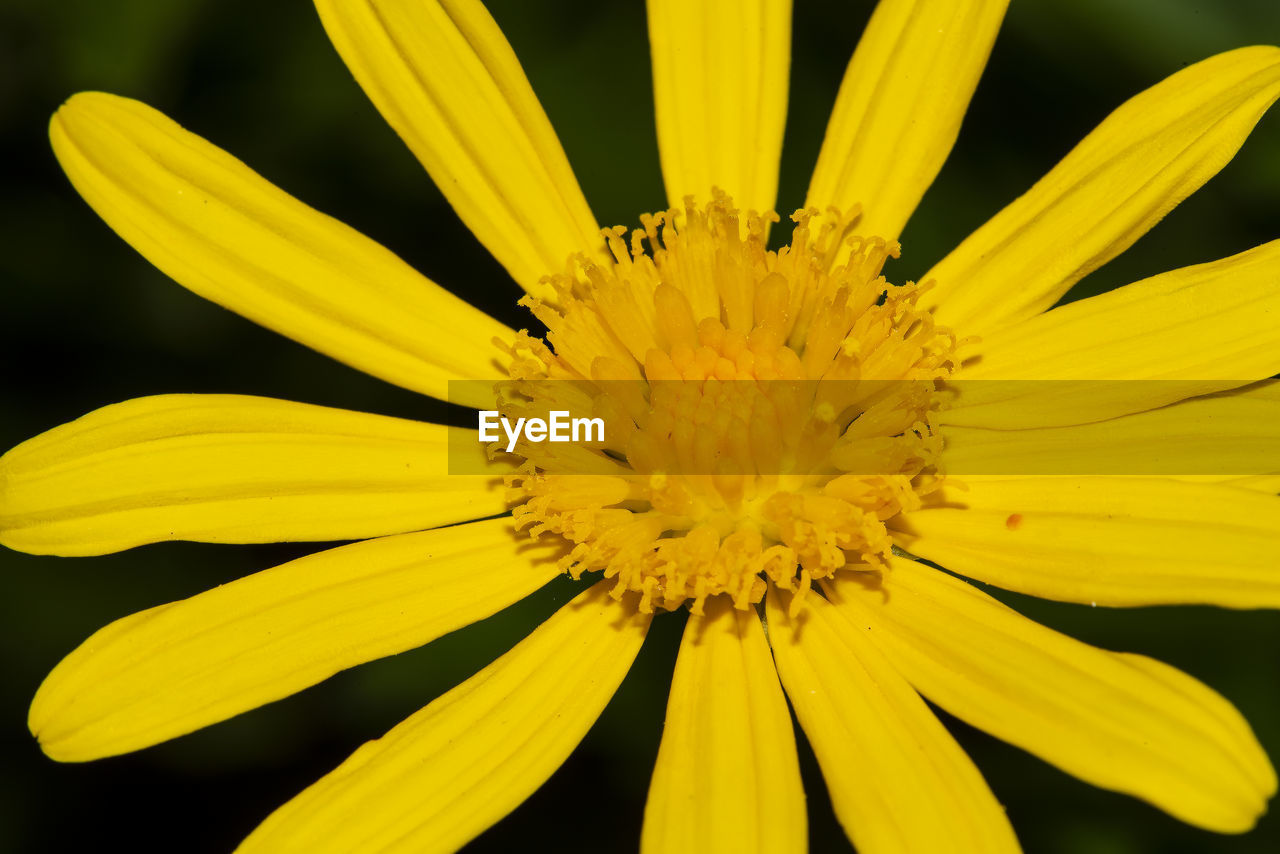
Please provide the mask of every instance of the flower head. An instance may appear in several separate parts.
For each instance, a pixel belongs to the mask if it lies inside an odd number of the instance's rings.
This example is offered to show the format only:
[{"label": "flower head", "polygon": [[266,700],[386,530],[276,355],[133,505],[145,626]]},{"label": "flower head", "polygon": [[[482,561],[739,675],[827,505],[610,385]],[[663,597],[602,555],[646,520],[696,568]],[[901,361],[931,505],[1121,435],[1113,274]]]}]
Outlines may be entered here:
[{"label": "flower head", "polygon": [[[50,757],[77,762],[141,749],[281,698],[357,664],[414,647],[501,610],[564,572],[591,583],[510,652],[397,727],[272,814],[244,843],[243,851],[455,850],[526,799],[567,758],[623,680],[653,620],[689,611],[645,815],[644,850],[804,850],[807,825],[788,701],[813,746],[842,825],[861,851],[1017,850],[1013,829],[981,775],[924,700],[1097,785],[1135,795],[1196,826],[1232,833],[1251,828],[1277,786],[1270,762],[1240,714],[1207,686],[1153,659],[1096,649],[1030,621],[954,574],[1053,599],[1111,605],[1201,602],[1241,608],[1280,605],[1272,555],[1280,537],[1280,511],[1273,477],[981,475],[992,458],[1058,460],[1102,431],[1133,444],[1214,422],[1206,457],[1227,468],[1232,443],[1277,415],[1280,328],[1265,316],[1279,306],[1280,242],[1052,309],[1073,283],[1120,253],[1226,162],[1280,92],[1280,49],[1246,47],[1192,65],[1120,107],[1042,180],[966,239],[917,283],[890,283],[882,273],[906,222],[948,154],[1006,8],[1001,0],[930,4],[882,0],[848,68],[803,208],[781,249],[768,249],[786,105],[790,4],[648,2],[660,152],[670,209],[640,217],[638,229],[599,228],[513,52],[479,0],[317,0],[323,23],[352,72],[477,236],[520,284],[539,329],[514,332],[423,278],[384,248],[276,189],[235,159],[140,103],[97,93],[76,95],[53,117],[53,149],[77,189],[116,231],[183,286],[374,375],[430,395],[531,416],[569,407],[608,415],[617,432],[567,448],[526,442],[495,456],[470,431],[261,398],[175,394],[122,402],[30,440],[0,458],[0,543],[30,552],[88,556],[167,539],[225,542],[359,540],[112,623],[64,659],[37,692],[29,723]],[[967,381],[1109,381],[1067,405],[1040,387],[964,386]],[[459,436],[478,474],[448,473]]]},{"label": "flower head", "polygon": [[[749,216],[747,223],[721,193],[708,205],[646,217],[627,245],[622,228],[605,233],[615,260],[606,266],[581,258],[582,270],[553,277],[556,307],[531,302],[548,331],[546,343],[524,334],[511,348],[513,381],[502,386],[504,408],[518,414],[547,413],[583,397],[594,412],[612,413],[608,439],[591,450],[521,443],[516,447],[528,459],[510,477],[517,529],[559,534],[575,544],[561,564],[576,576],[593,569],[617,579],[614,593],[640,593],[640,610],[673,610],[687,602],[701,616],[708,597],[727,595],[740,610],[762,602],[768,581],[802,596],[815,579],[831,578],[840,570],[884,570],[893,546],[885,521],[920,505],[919,494],[932,487],[937,446],[929,422],[939,402],[935,381],[950,375],[955,339],[915,305],[918,287],[889,287],[879,272],[897,247],[879,239],[845,238],[850,217],[815,223],[817,211],[799,211],[792,243],[775,252],[765,250],[765,225],[775,217]],[[845,246],[848,261],[833,268],[830,261]],[[849,473],[874,460],[875,475]]]}]

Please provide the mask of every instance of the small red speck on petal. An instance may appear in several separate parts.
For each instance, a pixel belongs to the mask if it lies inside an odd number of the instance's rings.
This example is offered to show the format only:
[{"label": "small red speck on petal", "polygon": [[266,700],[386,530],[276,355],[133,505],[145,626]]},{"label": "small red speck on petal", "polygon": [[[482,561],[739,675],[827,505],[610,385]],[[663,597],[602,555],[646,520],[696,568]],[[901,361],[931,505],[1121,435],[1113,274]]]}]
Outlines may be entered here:
[{"label": "small red speck on petal", "polygon": [[1010,530],[1015,530],[1020,527],[1023,518],[1021,514],[1014,513],[1008,516],[1006,520],[1006,527]]}]

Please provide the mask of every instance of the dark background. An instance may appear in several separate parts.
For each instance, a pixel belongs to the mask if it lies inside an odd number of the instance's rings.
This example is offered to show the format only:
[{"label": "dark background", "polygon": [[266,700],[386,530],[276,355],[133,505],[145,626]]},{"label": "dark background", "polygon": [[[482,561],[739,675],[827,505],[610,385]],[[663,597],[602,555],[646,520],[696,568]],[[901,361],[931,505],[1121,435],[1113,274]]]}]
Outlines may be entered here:
[{"label": "dark background", "polygon": [[[367,102],[327,42],[310,3],[243,0],[0,0],[0,450],[99,406],[139,395],[180,391],[260,394],[410,417],[432,417],[437,406],[277,337],[175,286],[108,230],[73,192],[47,148],[46,122],[58,103],[77,90],[100,89],[143,99],[228,150],[293,194],[380,240],[426,274],[518,327],[529,323],[514,303],[518,290],[458,221],[419,166]],[[566,580],[500,615],[419,650],[355,669],[288,700],[139,754],[78,766],[59,766],[41,755],[25,727],[26,706],[45,672],[93,630],[130,612],[182,597],[312,550],[314,546],[222,547],[171,542],[102,558],[71,560],[0,552],[0,851],[76,851],[128,847],[140,851],[226,851],[278,805],[378,735],[507,649],[574,590]],[[1012,9],[953,156],[904,236],[904,257],[887,272],[896,282],[920,275],[951,246],[1030,184],[1121,101],[1192,61],[1245,44],[1280,42],[1280,7],[1272,0],[1019,0]],[[492,0],[490,7],[520,56],[559,134],[601,224],[625,223],[664,205],[655,146],[644,12],[641,2]],[[536,796],[472,845],[477,852],[546,846],[567,851],[635,850],[682,617],[660,619],[626,684],[579,750]],[[947,721],[979,764],[1031,852],[1267,852],[1280,850],[1280,817],[1270,816],[1249,836],[1219,837],[1189,828],[1132,799],[1095,790],[962,724]],[[1156,655],[1209,682],[1241,707],[1272,754],[1280,757],[1280,614],[1187,607],[1116,612],[1001,596],[1025,612],[1101,646]],[[1271,115],[1225,170],[1120,259],[1082,283],[1072,298],[1183,265],[1228,255],[1280,236],[1280,116]],[[786,214],[800,204],[839,80],[872,3],[797,0],[790,111],[779,207]],[[814,851],[847,850],[808,748],[802,743]]]}]

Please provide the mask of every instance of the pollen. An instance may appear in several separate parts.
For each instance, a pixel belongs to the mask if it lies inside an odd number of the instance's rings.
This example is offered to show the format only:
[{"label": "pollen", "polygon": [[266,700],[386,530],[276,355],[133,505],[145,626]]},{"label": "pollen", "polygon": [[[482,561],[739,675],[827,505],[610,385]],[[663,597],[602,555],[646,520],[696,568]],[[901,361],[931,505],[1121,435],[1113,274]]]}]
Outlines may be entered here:
[{"label": "pollen", "polygon": [[614,593],[639,592],[641,609],[702,609],[709,596],[728,596],[739,609],[758,604],[770,583],[794,593],[797,604],[814,581],[842,572],[885,572],[892,547],[885,522],[917,507],[941,480],[935,464],[941,445],[934,417],[941,404],[940,386],[954,369],[955,338],[916,305],[922,286],[889,284],[880,272],[898,244],[852,234],[858,212],[800,210],[793,215],[792,243],[775,251],[765,247],[776,214],[739,213],[726,195],[716,193],[711,203],[642,216],[640,229],[605,229],[611,264],[575,256],[562,272],[545,278],[557,296],[555,302],[524,301],[547,330],[543,339],[524,331],[503,346],[511,378],[498,386],[499,408],[513,417],[540,417],[559,409],[601,417],[608,426],[601,441],[558,445],[517,443],[518,468],[506,481],[517,527],[535,537],[559,537],[566,545],[562,568],[575,577],[594,571],[614,580]]}]

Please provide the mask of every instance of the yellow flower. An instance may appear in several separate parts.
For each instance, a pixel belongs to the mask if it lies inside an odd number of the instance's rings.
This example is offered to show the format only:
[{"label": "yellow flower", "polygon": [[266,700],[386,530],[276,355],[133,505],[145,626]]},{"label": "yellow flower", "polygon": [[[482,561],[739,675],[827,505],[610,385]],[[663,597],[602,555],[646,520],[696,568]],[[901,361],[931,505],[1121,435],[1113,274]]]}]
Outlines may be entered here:
[{"label": "yellow flower", "polygon": [[[478,0],[317,0],[325,28],[355,76],[475,234],[527,292],[548,340],[510,330],[427,280],[377,244],[276,189],[235,159],[138,102],[93,92],[72,97],[50,126],[55,153],[78,190],[119,234],[183,286],[313,348],[406,388],[483,407],[494,384],[537,405],[543,379],[628,410],[603,387],[616,379],[654,389],[625,444],[558,454],[525,447],[520,468],[484,459],[474,435],[452,428],[262,398],[171,394],[112,405],[22,444],[0,459],[0,543],[35,554],[96,555],[163,540],[238,542],[359,540],[112,623],[68,656],[42,684],[29,724],[51,758],[79,762],[149,747],[296,692],[356,664],[412,648],[501,610],[564,571],[604,575],[494,664],[435,701],[272,814],[244,843],[243,851],[455,850],[526,799],[571,753],[625,677],[654,615],[690,606],[644,822],[644,850],[800,851],[806,847],[805,807],[787,698],[813,746],[842,826],[863,852],[1017,850],[1012,828],[981,775],[921,698],[1093,784],[1137,796],[1191,824],[1226,833],[1251,828],[1277,786],[1272,767],[1241,715],[1213,690],[1158,661],[1096,649],[1029,621],[974,587],[913,557],[1004,588],[1066,601],[1123,606],[1178,603],[1280,606],[1280,508],[1275,477],[941,477],[938,467],[1061,454],[1100,428],[1133,444],[1213,419],[1223,456],[1278,416],[1280,241],[1051,310],[1071,285],[1121,252],[1224,165],[1280,91],[1280,49],[1245,47],[1190,66],[1120,107],[1043,179],[965,240],[916,285],[889,286],[879,274],[904,225],[949,152],[1007,4],[881,0],[849,66],[790,245],[766,251],[786,107],[790,3],[648,3],[660,151],[671,208],[633,232],[599,228],[512,50]],[[735,422],[732,399],[659,407],[658,383],[742,380],[896,380],[892,394],[771,408]],[[1196,386],[1121,382],[1029,426],[1008,399],[965,397],[943,414],[938,391],[946,381],[981,380],[1195,380]],[[450,437],[470,446],[487,475],[449,475]],[[754,470],[670,474],[679,464],[725,458]],[[853,472],[804,475],[817,461]],[[814,440],[834,424],[846,443]],[[857,473],[869,456],[888,470]]]}]

